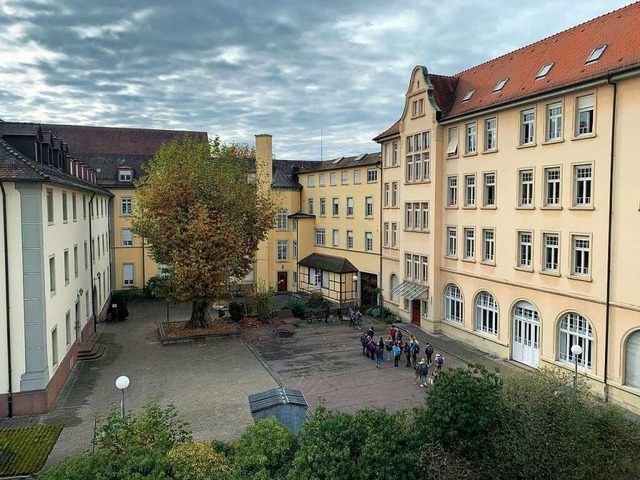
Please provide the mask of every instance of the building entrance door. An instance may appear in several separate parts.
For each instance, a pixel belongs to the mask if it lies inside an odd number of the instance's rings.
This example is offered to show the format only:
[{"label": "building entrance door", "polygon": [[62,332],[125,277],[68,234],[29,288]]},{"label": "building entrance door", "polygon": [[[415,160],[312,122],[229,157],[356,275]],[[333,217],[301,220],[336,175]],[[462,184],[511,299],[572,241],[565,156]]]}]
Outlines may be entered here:
[{"label": "building entrance door", "polygon": [[288,288],[288,272],[284,271],[280,271],[278,272],[277,273],[277,292],[287,292]]},{"label": "building entrance door", "polygon": [[412,324],[414,324],[419,326],[420,324],[420,314],[421,316],[420,307],[420,300],[412,300],[411,320]]},{"label": "building entrance door", "polygon": [[360,272],[360,305],[372,306],[373,305],[378,305],[377,275],[364,272]]},{"label": "building entrance door", "polygon": [[512,354],[513,360],[526,364],[537,369],[538,365],[540,342],[540,322],[538,314],[534,307],[528,302],[521,301],[516,304],[513,313],[513,349]]}]

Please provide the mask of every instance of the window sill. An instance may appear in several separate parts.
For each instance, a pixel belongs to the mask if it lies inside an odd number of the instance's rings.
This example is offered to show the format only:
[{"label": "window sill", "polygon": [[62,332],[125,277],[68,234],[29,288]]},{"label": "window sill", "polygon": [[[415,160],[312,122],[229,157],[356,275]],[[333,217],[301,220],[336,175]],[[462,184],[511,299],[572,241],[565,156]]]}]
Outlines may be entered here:
[{"label": "window sill", "polygon": [[47,224],[48,226],[52,226],[56,223],[52,222],[48,222]]},{"label": "window sill", "polygon": [[542,210],[554,210],[559,211],[563,209],[563,207],[561,206],[543,206],[539,208]]},{"label": "window sill", "polygon": [[332,218],[339,218],[339,215],[332,215]]},{"label": "window sill", "polygon": [[341,183],[341,187],[342,186],[350,185],[348,183]]},{"label": "window sill", "polygon": [[457,154],[455,155],[446,155],[446,160],[459,158],[459,155]]},{"label": "window sill", "polygon": [[364,219],[372,219],[375,217],[371,216],[365,216]]},{"label": "window sill", "polygon": [[470,263],[476,263],[476,262],[475,258],[469,257],[464,257],[461,259],[463,262]]},{"label": "window sill", "polygon": [[386,169],[397,168],[401,166],[398,164],[394,165],[388,165],[383,168]]},{"label": "window sill", "polygon": [[542,270],[539,272],[542,276],[543,275],[554,277],[561,277],[561,275],[559,271],[546,270]]},{"label": "window sill", "polygon": [[430,178],[429,180],[424,180],[406,181],[406,180],[402,183],[406,186],[415,185],[420,185],[432,183],[431,182]]},{"label": "window sill", "polygon": [[50,298],[52,298],[56,296],[56,291],[52,291],[54,292],[50,292]]},{"label": "window sill", "polygon": [[462,155],[464,157],[462,158],[477,156],[478,154],[477,150],[472,152],[469,152]]},{"label": "window sill", "polygon": [[352,219],[355,217],[352,215],[346,215],[346,218]]},{"label": "window sill", "polygon": [[450,206],[446,206],[445,209],[448,210],[457,210],[459,207],[456,205],[452,205]]},{"label": "window sill", "polygon": [[478,208],[474,205],[469,205],[467,206],[463,206],[462,209],[465,210],[475,210]]},{"label": "window sill", "polygon": [[424,112],[421,113],[419,113],[415,115],[411,116],[411,120],[417,119],[418,118],[426,116]]},{"label": "window sill", "polygon": [[533,142],[534,143],[525,144],[521,144],[515,147],[518,149],[525,149],[535,147],[537,146],[537,143]]},{"label": "window sill", "polygon": [[453,256],[455,255],[445,255],[444,257],[445,259],[454,260],[458,260],[458,259],[457,255]]},{"label": "window sill", "polygon": [[564,142],[564,138],[559,138],[561,139],[556,139],[546,140],[540,144],[544,145],[548,145],[559,144]]},{"label": "window sill", "polygon": [[568,207],[569,210],[576,211],[592,211],[596,209],[591,205],[589,206],[576,206]]},{"label": "window sill", "polygon": [[376,181],[368,181],[365,183],[370,184],[375,184],[377,183],[377,179]]},{"label": "window sill", "polygon": [[482,261],[478,262],[482,265],[493,267],[497,266],[496,265],[495,261],[482,260]]},{"label": "window sill", "polygon": [[528,206],[524,205],[526,206],[515,206],[514,208],[517,210],[535,210],[535,206],[534,205]]},{"label": "window sill", "polygon": [[514,270],[530,273],[534,273],[532,272],[534,271],[532,267],[516,266],[515,265]]},{"label": "window sill", "polygon": [[487,205],[485,206],[481,206],[480,209],[485,210],[497,210],[497,206],[493,205]]},{"label": "window sill", "polygon": [[353,185],[359,185],[362,183],[360,182],[354,182]]},{"label": "window sill", "polygon": [[498,150],[496,147],[495,149],[491,149],[482,151],[482,154],[493,154],[498,152]]},{"label": "window sill", "polygon": [[589,276],[581,276],[573,274],[570,274],[568,277],[569,279],[578,281],[583,282],[591,283],[593,281],[591,277]]},{"label": "window sill", "polygon": [[77,219],[73,219],[73,223],[77,223]]},{"label": "window sill", "polygon": [[69,223],[68,220],[63,220],[63,224],[68,224]]},{"label": "window sill", "polygon": [[591,134],[587,134],[576,136],[574,136],[569,139],[572,141],[576,141],[585,139],[594,138],[597,136],[595,133],[589,133]]}]

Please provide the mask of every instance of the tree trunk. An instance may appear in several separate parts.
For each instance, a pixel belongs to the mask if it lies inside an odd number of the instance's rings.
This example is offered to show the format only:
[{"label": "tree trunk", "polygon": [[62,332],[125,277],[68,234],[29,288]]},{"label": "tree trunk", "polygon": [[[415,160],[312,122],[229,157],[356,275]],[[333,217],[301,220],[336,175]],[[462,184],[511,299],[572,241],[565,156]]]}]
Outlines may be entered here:
[{"label": "tree trunk", "polygon": [[193,301],[191,317],[185,326],[186,329],[193,328],[205,328],[209,326],[211,317],[209,310],[209,303],[205,300],[198,299]]}]

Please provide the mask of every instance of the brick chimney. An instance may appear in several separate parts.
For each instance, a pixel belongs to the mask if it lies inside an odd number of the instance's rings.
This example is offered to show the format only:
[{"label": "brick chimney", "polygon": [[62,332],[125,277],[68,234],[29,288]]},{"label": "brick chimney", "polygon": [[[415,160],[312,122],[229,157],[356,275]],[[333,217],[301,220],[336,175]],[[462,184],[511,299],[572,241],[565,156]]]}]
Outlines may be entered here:
[{"label": "brick chimney", "polygon": [[272,136],[268,134],[260,134],[255,136],[256,142],[256,173],[261,184],[269,188],[272,184]]}]

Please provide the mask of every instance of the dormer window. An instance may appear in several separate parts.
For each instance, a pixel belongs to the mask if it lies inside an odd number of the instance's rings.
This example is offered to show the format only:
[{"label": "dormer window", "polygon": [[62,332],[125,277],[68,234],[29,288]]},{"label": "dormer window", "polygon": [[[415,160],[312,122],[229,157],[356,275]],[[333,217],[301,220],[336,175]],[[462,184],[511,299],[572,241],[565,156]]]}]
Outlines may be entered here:
[{"label": "dormer window", "polygon": [[586,61],[585,64],[589,64],[597,61],[601,56],[607,47],[607,45],[601,45],[594,49],[589,56]]},{"label": "dormer window", "polygon": [[471,89],[473,90],[469,90],[465,95],[462,100],[462,102],[465,102],[469,100],[472,96],[476,90],[477,89]]},{"label": "dormer window", "polygon": [[545,77],[549,72],[553,66],[555,62],[551,62],[543,66],[539,72],[536,77],[536,79],[540,79]]},{"label": "dormer window", "polygon": [[120,169],[119,172],[119,181],[122,182],[131,182],[133,177],[133,171],[130,169]]},{"label": "dormer window", "polygon": [[510,78],[506,78],[501,80],[496,84],[496,85],[493,90],[493,92],[497,92],[501,91],[509,79]]}]

